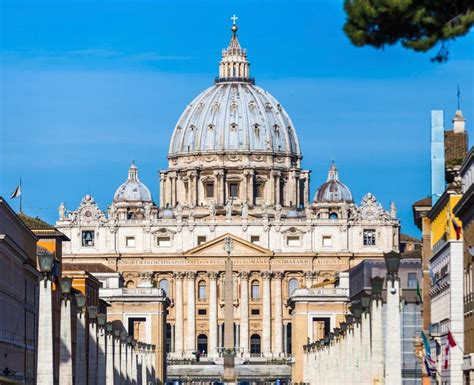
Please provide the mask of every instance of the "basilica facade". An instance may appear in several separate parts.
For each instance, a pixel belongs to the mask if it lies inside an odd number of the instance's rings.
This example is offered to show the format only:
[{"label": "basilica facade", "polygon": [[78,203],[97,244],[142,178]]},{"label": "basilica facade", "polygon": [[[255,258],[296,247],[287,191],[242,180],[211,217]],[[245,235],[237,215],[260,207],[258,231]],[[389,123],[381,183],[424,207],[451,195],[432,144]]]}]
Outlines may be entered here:
[{"label": "basilica facade", "polygon": [[101,209],[90,194],[84,197],[77,208],[70,211],[61,203],[56,227],[72,241],[64,245],[63,260],[69,263],[102,263],[105,271],[98,276],[103,283],[102,296],[111,303],[110,316],[121,320],[138,339],[156,344],[157,335],[149,325],[154,311],[143,298],[134,307],[123,306],[124,298],[140,289],[162,288],[169,299],[165,332],[169,380],[198,379],[202,381],[218,381],[222,374],[222,353],[224,329],[224,268],[226,256],[223,246],[225,236],[233,237],[234,340],[237,353],[237,375],[240,380],[257,382],[279,378],[289,380],[291,359],[297,348],[291,343],[296,333],[315,339],[313,320],[323,320],[323,326],[332,329],[345,308],[312,308],[307,327],[296,331],[292,324],[293,315],[289,300],[295,290],[317,288],[340,289],[338,300],[348,295],[345,276],[348,270],[364,259],[381,257],[384,252],[398,249],[399,225],[394,204],[386,211],[371,193],[366,193],[359,205],[355,202],[350,190],[341,180],[335,164],[329,166],[327,180],[322,182],[314,195],[309,194],[310,171],[302,168],[302,155],[295,127],[282,105],[269,93],[256,85],[250,74],[247,52],[240,45],[234,24],[230,44],[222,52],[218,75],[212,86],[205,90],[186,106],[173,131],[168,154],[168,168],[159,172],[160,180],[159,204],[155,202],[150,191],[140,179],[137,166],[132,162],[125,181],[116,191],[110,206]]}]

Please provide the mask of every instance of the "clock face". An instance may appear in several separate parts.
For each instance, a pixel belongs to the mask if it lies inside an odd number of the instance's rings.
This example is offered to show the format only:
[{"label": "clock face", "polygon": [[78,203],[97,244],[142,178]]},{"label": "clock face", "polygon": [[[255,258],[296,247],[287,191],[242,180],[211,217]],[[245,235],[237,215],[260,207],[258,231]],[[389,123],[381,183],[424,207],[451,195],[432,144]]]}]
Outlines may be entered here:
[{"label": "clock face", "polygon": [[88,210],[85,212],[85,216],[89,218],[92,216],[92,212]]}]

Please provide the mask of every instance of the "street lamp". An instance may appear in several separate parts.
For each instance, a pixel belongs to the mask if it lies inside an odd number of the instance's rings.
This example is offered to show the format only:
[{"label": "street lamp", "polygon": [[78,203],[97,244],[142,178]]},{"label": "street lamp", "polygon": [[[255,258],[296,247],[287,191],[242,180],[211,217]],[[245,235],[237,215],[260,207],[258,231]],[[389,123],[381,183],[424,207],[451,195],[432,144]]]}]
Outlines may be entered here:
[{"label": "street lamp", "polygon": [[70,293],[71,293],[72,283],[72,277],[69,277],[65,276],[60,279],[60,283],[61,293],[62,294],[64,299],[67,299]]},{"label": "street lamp", "polygon": [[385,263],[387,271],[388,276],[390,277],[392,281],[396,278],[399,268],[401,258],[400,253],[398,253],[394,251],[390,251],[390,252],[384,254]]},{"label": "street lamp", "polygon": [[98,326],[101,328],[103,328],[106,322],[106,315],[104,314],[98,314],[96,315]]},{"label": "street lamp", "polygon": [[371,284],[372,288],[371,292],[373,297],[377,299],[380,298],[383,290],[384,278],[379,276],[376,276],[371,278]]},{"label": "street lamp", "polygon": [[48,280],[51,274],[53,266],[54,260],[54,255],[47,250],[45,249],[42,249],[38,250],[38,255],[39,269],[42,274],[44,278],[45,283],[44,284],[46,288],[46,280]]},{"label": "street lamp", "polygon": [[348,314],[345,315],[346,321],[349,326],[351,324],[354,323],[354,317],[353,315],[348,313]]},{"label": "street lamp", "polygon": [[364,291],[361,295],[360,299],[362,308],[364,312],[365,312],[369,311],[370,305],[370,296],[365,292]]},{"label": "street lamp", "polygon": [[105,327],[105,331],[106,329],[107,334],[112,335],[114,330],[113,329],[113,323],[111,322],[106,322]]},{"label": "street lamp", "polygon": [[354,301],[353,300],[351,307],[350,305],[350,310],[354,316],[356,321],[359,321],[360,318],[362,313],[362,306],[360,301],[358,300]]},{"label": "street lamp", "polygon": [[97,318],[97,314],[98,310],[96,306],[89,306],[88,308],[88,312],[89,320],[92,321]]},{"label": "street lamp", "polygon": [[339,337],[341,333],[341,329],[336,327],[335,329],[334,327],[334,335],[335,337]]},{"label": "street lamp", "polygon": [[346,322],[341,322],[340,324],[340,328],[341,332],[345,333],[347,330],[347,326],[348,326]]},{"label": "street lamp", "polygon": [[83,294],[79,292],[75,294],[76,301],[76,305],[79,312],[82,313],[83,310],[86,304],[87,297]]}]

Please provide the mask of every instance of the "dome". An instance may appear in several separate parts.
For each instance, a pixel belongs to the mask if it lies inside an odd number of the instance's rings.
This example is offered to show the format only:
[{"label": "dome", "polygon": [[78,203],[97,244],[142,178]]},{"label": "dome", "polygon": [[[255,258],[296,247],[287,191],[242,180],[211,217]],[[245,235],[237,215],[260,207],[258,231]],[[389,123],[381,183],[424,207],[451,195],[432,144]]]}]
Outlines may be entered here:
[{"label": "dome", "polygon": [[300,151],[296,132],[290,117],[280,104],[271,94],[259,87],[255,86],[253,78],[249,77],[249,65],[246,50],[241,48],[236,35],[237,28],[234,27],[231,41],[227,49],[223,50],[223,55],[220,63],[219,76],[216,80],[214,85],[201,93],[188,105],[176,124],[172,137],[169,149],[169,157],[194,153],[239,152],[247,153],[256,152],[279,153],[300,156]]},{"label": "dome", "polygon": [[169,209],[166,209],[162,211],[161,215],[161,219],[174,219],[175,217],[173,211]]},{"label": "dome", "polygon": [[114,202],[152,202],[152,197],[149,189],[139,180],[138,175],[138,170],[133,161],[129,169],[127,181],[120,186],[116,191],[114,197]]},{"label": "dome", "polygon": [[349,189],[346,185],[339,181],[337,169],[333,161],[329,170],[328,175],[327,181],[320,186],[317,191],[314,198],[314,203],[329,202],[353,202],[352,195]]}]

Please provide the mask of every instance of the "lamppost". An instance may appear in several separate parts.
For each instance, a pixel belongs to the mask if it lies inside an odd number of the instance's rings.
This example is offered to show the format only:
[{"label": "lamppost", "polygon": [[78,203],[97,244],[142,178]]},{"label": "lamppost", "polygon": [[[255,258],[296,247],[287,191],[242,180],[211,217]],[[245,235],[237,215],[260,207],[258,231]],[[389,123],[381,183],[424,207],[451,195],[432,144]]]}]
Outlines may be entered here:
[{"label": "lamppost", "polygon": [[[394,251],[390,251],[384,255],[387,272],[387,296],[386,329],[385,370],[385,385],[399,385],[402,383],[401,370],[402,366],[401,353],[401,326],[400,291],[400,285],[398,275],[398,271],[400,263],[400,254]],[[388,280],[391,283],[389,288]]]},{"label": "lamppost", "polygon": [[225,264],[225,292],[224,323],[224,366],[223,381],[226,383],[232,384],[236,382],[235,375],[235,359],[233,327],[234,312],[233,305],[233,269],[231,255],[233,248],[233,239],[228,235],[224,240],[224,251],[226,252],[227,256]]},{"label": "lamppost", "polygon": [[384,375],[384,340],[383,335],[382,312],[383,307],[382,302],[382,294],[384,282],[384,278],[376,276],[371,278],[371,287],[372,285],[371,294],[372,298],[371,305],[371,331],[372,335],[371,342],[371,362],[373,383],[378,384],[382,384]]},{"label": "lamppost", "polygon": [[77,312],[76,319],[76,345],[75,368],[75,385],[87,385],[87,373],[86,350],[86,326],[85,313],[84,309],[86,305],[87,298],[84,294],[80,293],[75,294]]},{"label": "lamppost", "polygon": [[97,335],[98,344],[97,359],[97,379],[98,385],[105,385],[106,373],[106,331],[105,333],[106,315],[104,314],[97,314],[97,328],[98,326]]},{"label": "lamppost", "polygon": [[60,282],[61,296],[60,327],[60,351],[59,374],[59,383],[62,385],[73,385],[72,355],[71,321],[71,308],[70,304],[68,305],[72,284],[72,278],[66,276],[61,278]]},{"label": "lamppost", "polygon": [[114,338],[113,334],[114,334],[113,326],[112,322],[106,322],[105,326],[106,340],[106,374],[105,381],[106,385],[114,385]]},{"label": "lamppost", "polygon": [[53,254],[42,248],[38,253],[39,269],[43,276],[44,285],[39,284],[39,306],[38,329],[37,381],[36,385],[53,385],[54,381],[53,344],[52,304],[51,273],[54,260]]},{"label": "lamppost", "polygon": [[97,349],[98,351],[97,342],[97,328],[96,324],[97,316],[97,307],[93,306],[88,306],[89,330],[89,335],[88,358],[88,385],[97,385]]}]

